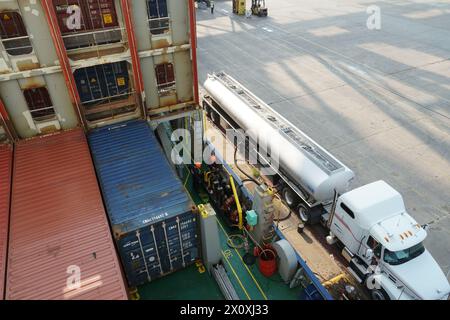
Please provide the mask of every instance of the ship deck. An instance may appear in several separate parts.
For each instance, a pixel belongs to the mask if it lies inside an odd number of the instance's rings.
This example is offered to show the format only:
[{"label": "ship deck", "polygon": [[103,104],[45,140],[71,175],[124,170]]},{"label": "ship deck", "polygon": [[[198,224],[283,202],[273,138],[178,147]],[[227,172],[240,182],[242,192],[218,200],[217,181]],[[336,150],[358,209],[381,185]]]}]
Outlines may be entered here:
[{"label": "ship deck", "polygon": [[[268,279],[260,273],[257,263],[253,265],[249,266],[244,263],[243,257],[246,253],[244,249],[233,249],[228,246],[227,241],[230,235],[236,234],[236,232],[227,226],[225,222],[218,215],[219,234],[221,243],[223,263],[232,284],[241,300],[298,300],[303,290],[301,287],[290,289],[288,285],[284,283],[278,273]],[[217,284],[214,279],[202,265],[198,264],[179,271],[138,288],[139,294],[141,300],[223,300],[224,298]],[[204,204],[208,202],[206,194],[193,190],[188,181],[186,186],[196,204]]]}]

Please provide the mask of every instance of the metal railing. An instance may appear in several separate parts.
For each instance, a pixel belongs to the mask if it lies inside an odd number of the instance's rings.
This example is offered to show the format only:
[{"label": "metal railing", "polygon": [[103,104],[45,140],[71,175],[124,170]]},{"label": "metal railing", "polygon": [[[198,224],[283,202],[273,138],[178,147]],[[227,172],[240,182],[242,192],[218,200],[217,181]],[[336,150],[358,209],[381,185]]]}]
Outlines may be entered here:
[{"label": "metal railing", "polygon": [[163,83],[165,84],[160,84],[157,86],[159,95],[161,96],[170,95],[174,93],[175,90],[176,92],[176,83],[174,80],[173,82]]},{"label": "metal railing", "polygon": [[171,27],[171,20],[169,16],[167,17],[162,17],[158,18],[148,19],[149,29],[151,34],[154,35],[159,35],[166,34],[170,33]]},{"label": "metal railing", "polygon": [[105,98],[95,99],[88,101],[83,102],[84,112],[87,120],[91,122],[101,121],[105,121],[109,119],[113,119],[133,113],[138,109],[138,106],[135,99],[134,100],[135,91],[129,91],[129,92],[112,96]]},{"label": "metal railing", "polygon": [[111,28],[99,30],[81,31],[68,34],[64,34],[62,37],[68,52],[71,52],[76,50],[89,48],[94,47],[98,48],[103,47],[109,46],[115,44],[125,45],[126,33],[125,28],[121,27],[114,27],[116,28]]},{"label": "metal railing", "polygon": [[[30,39],[31,38],[27,34],[27,36],[14,37],[8,38],[2,38],[1,40],[5,49],[8,54],[12,56],[16,56],[30,54],[33,52],[33,48]],[[17,53],[14,52],[17,51]]]},{"label": "metal railing", "polygon": [[117,100],[123,100],[135,94],[135,91],[128,91],[128,92],[110,96],[97,99],[94,99],[81,102],[86,106],[91,107],[95,105],[101,105],[107,103],[113,102]]},{"label": "metal railing", "polygon": [[[55,110],[53,106],[48,107],[30,110],[30,113],[33,119],[33,120],[38,122],[43,121],[52,120],[56,118],[56,114]],[[45,114],[41,115],[40,114],[44,113],[45,111]]]}]

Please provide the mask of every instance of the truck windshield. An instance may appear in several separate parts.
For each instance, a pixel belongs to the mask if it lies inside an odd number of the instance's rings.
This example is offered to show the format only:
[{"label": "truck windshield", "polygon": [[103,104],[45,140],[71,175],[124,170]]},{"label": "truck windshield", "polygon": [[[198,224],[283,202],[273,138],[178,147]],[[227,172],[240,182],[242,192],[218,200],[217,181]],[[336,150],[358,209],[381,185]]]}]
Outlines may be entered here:
[{"label": "truck windshield", "polygon": [[421,255],[425,250],[425,249],[422,243],[420,243],[410,248],[404,250],[392,252],[386,249],[385,248],[384,255],[384,261],[389,264],[392,265],[399,265],[407,262]]}]

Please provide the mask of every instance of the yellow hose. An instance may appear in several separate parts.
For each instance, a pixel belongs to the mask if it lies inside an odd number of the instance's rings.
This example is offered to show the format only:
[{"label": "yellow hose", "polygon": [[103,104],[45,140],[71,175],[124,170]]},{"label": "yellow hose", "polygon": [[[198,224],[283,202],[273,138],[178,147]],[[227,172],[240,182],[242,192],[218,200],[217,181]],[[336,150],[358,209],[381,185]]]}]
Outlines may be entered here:
[{"label": "yellow hose", "polygon": [[323,286],[328,287],[326,286],[331,286],[336,284],[342,280],[347,280],[345,274],[341,273],[343,274],[341,274],[337,276],[332,279],[322,283]]},{"label": "yellow hose", "polygon": [[239,216],[239,229],[242,230],[244,226],[243,225],[243,214],[242,209],[238,196],[235,184],[232,175],[230,175],[230,184],[232,188],[236,204]]}]

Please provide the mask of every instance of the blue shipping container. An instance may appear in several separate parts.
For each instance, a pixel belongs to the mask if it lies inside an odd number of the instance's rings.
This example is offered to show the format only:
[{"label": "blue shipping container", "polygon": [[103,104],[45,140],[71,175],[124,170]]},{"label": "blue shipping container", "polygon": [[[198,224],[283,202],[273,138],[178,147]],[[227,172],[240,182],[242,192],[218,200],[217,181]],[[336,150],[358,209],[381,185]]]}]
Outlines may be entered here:
[{"label": "blue shipping container", "polygon": [[199,258],[199,249],[197,220],[192,201],[170,165],[149,125],[144,121],[132,121],[95,130],[89,135],[89,142],[111,225],[128,281],[131,287],[138,286],[189,265]]},{"label": "blue shipping container", "polygon": [[127,98],[127,94],[130,93],[130,86],[129,75],[126,61],[122,61],[120,62],[105,64],[79,69],[75,71],[74,76],[80,98],[85,105],[90,105],[109,102],[110,100]]}]

